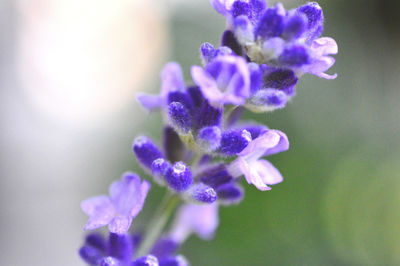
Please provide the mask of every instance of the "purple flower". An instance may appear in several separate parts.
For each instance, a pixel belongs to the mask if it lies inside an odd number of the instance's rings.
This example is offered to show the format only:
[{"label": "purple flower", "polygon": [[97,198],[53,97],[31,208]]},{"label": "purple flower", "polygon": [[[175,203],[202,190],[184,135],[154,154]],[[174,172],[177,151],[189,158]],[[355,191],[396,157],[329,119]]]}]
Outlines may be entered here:
[{"label": "purple flower", "polygon": [[255,185],[258,189],[263,191],[272,189],[267,185],[273,185],[282,182],[283,178],[279,172],[271,163],[266,160],[260,159],[261,157],[273,154],[287,150],[289,147],[289,143],[285,134],[277,130],[267,130],[258,137],[249,143],[245,149],[238,154],[238,158],[227,167],[229,173],[234,177],[238,177],[243,175],[248,183]]},{"label": "purple flower", "polygon": [[209,153],[210,153],[216,150],[220,145],[221,135],[221,131],[219,127],[215,126],[210,126],[212,127],[205,127],[200,130],[198,134],[198,138],[197,142],[199,147],[203,150]]},{"label": "purple flower", "polygon": [[110,187],[110,196],[98,196],[90,198],[82,202],[81,205],[82,210],[89,216],[89,220],[84,229],[87,230],[92,230],[103,226],[108,225],[110,232],[119,234],[123,234],[127,232],[130,226],[132,221],[142,209],[147,193],[150,188],[150,184],[146,181],[141,182],[140,177],[132,173],[127,173],[122,177],[121,181],[114,181]]},{"label": "purple flower", "polygon": [[138,136],[140,137],[136,137],[133,143],[132,147],[133,151],[141,165],[148,169],[152,169],[151,168],[153,161],[159,158],[163,158],[163,156],[161,152],[155,144],[148,138],[144,136]]},{"label": "purple flower", "polygon": [[310,48],[311,54],[313,55],[312,62],[308,65],[303,66],[299,71],[306,73],[310,73],[325,79],[335,79],[337,76],[337,74],[331,75],[325,73],[330,67],[334,65],[335,59],[328,55],[333,55],[338,53],[338,48],[337,44],[334,39],[328,37],[324,37],[312,41]]},{"label": "purple flower", "polygon": [[161,88],[160,94],[156,95],[142,94],[137,97],[137,100],[141,103],[143,107],[150,111],[161,108],[167,104],[168,97],[169,93],[177,91],[184,91],[186,88],[184,82],[181,68],[177,62],[171,62],[166,65],[162,71],[161,76],[162,83]]},{"label": "purple flower", "polygon": [[205,203],[209,204],[215,202],[217,199],[217,192],[211,187],[202,183],[196,183],[188,189],[185,193],[185,197],[187,201],[195,203]]},{"label": "purple flower", "polygon": [[86,238],[84,245],[80,248],[79,253],[82,259],[90,265],[125,265],[130,262],[133,254],[133,244],[130,236],[126,234],[120,234],[110,233],[108,240],[106,241],[102,235],[97,233],[90,233]]},{"label": "purple flower", "polygon": [[170,232],[169,237],[173,240],[178,243],[182,243],[193,233],[197,234],[201,238],[207,240],[213,237],[214,232],[218,226],[219,221],[218,216],[218,206],[215,202],[211,204],[199,205],[190,204],[186,204],[180,207],[177,213]]},{"label": "purple flower", "polygon": [[157,258],[158,257],[156,257],[152,255],[146,255],[148,256],[144,256],[140,258],[139,258],[130,264],[130,266],[159,266],[159,262]]},{"label": "purple flower", "polygon": [[214,106],[220,106],[226,104],[242,105],[250,93],[250,73],[246,61],[240,57],[229,55],[218,56],[208,64],[206,65],[205,69],[198,66],[192,66],[191,73],[194,81],[200,88],[204,97]]},{"label": "purple flower", "polygon": [[236,50],[245,47],[246,52],[251,61],[260,64],[282,68],[287,68],[292,70],[298,75],[302,75],[308,73],[327,79],[334,79],[337,75],[329,75],[325,73],[336,61],[328,55],[337,54],[337,46],[334,40],[330,38],[319,38],[323,30],[324,17],[322,10],[318,3],[312,2],[306,4],[296,9],[286,11],[282,4],[278,3],[273,7],[267,8],[260,5],[259,1],[246,1],[242,0],[230,1],[225,1],[213,1],[214,7],[220,7],[221,12],[226,18],[228,22],[228,29],[233,32],[238,42]]},{"label": "purple flower", "polygon": [[178,192],[182,192],[188,189],[192,183],[193,182],[191,170],[190,169],[185,163],[181,162],[176,162],[173,166],[168,168],[165,175],[165,179],[168,183],[169,187]]},{"label": "purple flower", "polygon": [[224,132],[221,137],[220,150],[221,153],[225,156],[233,156],[241,152],[251,141],[251,135],[248,131],[244,130],[231,130]]}]

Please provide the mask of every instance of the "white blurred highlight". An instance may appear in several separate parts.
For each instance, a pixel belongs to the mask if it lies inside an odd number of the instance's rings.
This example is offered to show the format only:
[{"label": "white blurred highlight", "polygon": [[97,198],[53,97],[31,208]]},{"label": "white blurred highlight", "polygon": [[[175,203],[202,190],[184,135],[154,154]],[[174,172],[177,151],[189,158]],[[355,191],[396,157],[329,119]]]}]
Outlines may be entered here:
[{"label": "white blurred highlight", "polygon": [[134,91],[142,88],[146,80],[150,79],[150,74],[154,74],[154,65],[159,65],[165,52],[166,35],[163,22],[158,11],[144,1],[140,2],[125,0],[116,1],[98,0],[36,0],[34,1],[20,1],[20,6],[22,20],[19,38],[17,64],[23,88],[29,101],[42,112],[50,116],[54,119],[72,123],[86,122],[110,113],[129,103],[134,103]]}]

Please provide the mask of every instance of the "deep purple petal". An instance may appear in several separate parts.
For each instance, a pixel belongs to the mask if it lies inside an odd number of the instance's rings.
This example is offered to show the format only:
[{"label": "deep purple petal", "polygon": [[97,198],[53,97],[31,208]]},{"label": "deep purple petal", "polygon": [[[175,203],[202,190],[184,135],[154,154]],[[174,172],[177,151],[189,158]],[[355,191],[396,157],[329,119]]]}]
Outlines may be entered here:
[{"label": "deep purple petal", "polygon": [[215,107],[209,104],[208,100],[204,100],[200,108],[198,109],[196,117],[197,128],[200,128],[212,126],[220,126],[222,118],[223,112],[223,108],[219,107]]},{"label": "deep purple petal", "polygon": [[222,136],[221,137],[220,147],[220,151],[223,155],[228,156],[233,156],[240,153],[251,141],[251,134],[245,130],[231,130],[229,131],[223,132]]},{"label": "deep purple petal", "polygon": [[286,40],[291,40],[299,38],[302,36],[307,27],[308,19],[307,21],[307,16],[304,14],[299,12],[295,12],[294,14],[288,17],[282,34],[284,38],[288,39]]},{"label": "deep purple petal", "polygon": [[311,58],[310,57],[309,53],[310,53],[306,46],[302,45],[291,45],[293,46],[286,47],[281,54],[278,60],[281,65],[291,67],[299,67],[306,64],[310,63]]},{"label": "deep purple petal", "polygon": [[216,189],[218,197],[218,202],[225,205],[237,204],[238,203],[242,200],[244,195],[244,191],[242,187],[239,185],[233,182],[229,182],[220,186]]},{"label": "deep purple petal", "polygon": [[152,254],[158,258],[162,258],[171,256],[176,252],[179,247],[179,244],[173,240],[167,237],[162,237],[164,238],[159,239],[153,247],[151,251],[150,250],[150,254]]},{"label": "deep purple petal", "polygon": [[85,241],[85,245],[94,247],[95,248],[103,252],[105,252],[106,246],[106,242],[102,234],[95,232],[96,233],[91,233],[86,236]]},{"label": "deep purple petal", "polygon": [[306,35],[307,33],[307,39],[311,39],[310,40],[314,39],[318,37],[322,34],[323,28],[324,18],[322,10],[318,3],[314,2],[310,2],[302,6],[297,9],[299,12],[303,13],[307,16],[308,22],[308,26],[307,24],[308,29]]},{"label": "deep purple petal", "polygon": [[90,265],[99,265],[99,264],[103,257],[103,253],[96,248],[95,248],[91,246],[84,246],[79,249],[79,254],[82,259],[87,263]]},{"label": "deep purple petal", "polygon": [[186,148],[184,144],[181,140],[179,136],[173,128],[169,126],[167,126],[166,128],[165,126],[163,137],[164,137],[164,141],[163,141],[166,157],[169,161],[173,163],[175,162],[184,160],[185,155],[187,152]]},{"label": "deep purple petal", "polygon": [[230,48],[236,55],[241,56],[243,55],[243,51],[244,52],[242,47],[238,41],[234,34],[231,30],[226,30],[223,34],[221,42],[221,46],[226,46]]},{"label": "deep purple petal", "polygon": [[284,27],[284,17],[279,11],[277,8],[268,8],[260,18],[256,27],[255,32],[256,37],[260,37],[261,39],[265,40],[272,37],[277,37],[281,35]]},{"label": "deep purple petal", "polygon": [[133,252],[132,242],[130,236],[125,234],[120,234],[110,233],[109,238],[107,244],[107,251],[108,255],[118,259],[122,261],[123,262],[130,262],[131,258],[132,258]]}]

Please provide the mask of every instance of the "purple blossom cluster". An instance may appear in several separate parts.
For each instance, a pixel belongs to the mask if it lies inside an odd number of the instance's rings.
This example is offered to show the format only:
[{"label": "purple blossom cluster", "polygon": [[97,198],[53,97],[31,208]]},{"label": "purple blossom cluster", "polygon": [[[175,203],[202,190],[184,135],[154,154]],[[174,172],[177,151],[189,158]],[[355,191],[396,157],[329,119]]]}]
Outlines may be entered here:
[{"label": "purple blossom cluster", "polygon": [[[134,219],[143,207],[150,185],[148,181],[142,181],[138,175],[129,172],[110,186],[109,196],[97,196],[82,202],[81,208],[90,218],[84,230],[92,230],[107,225],[110,233],[108,240],[97,234],[88,235],[79,255],[90,265],[189,265],[183,255],[175,255],[179,248],[192,233],[206,240],[211,238],[218,225],[218,211],[220,207],[239,203],[244,198],[244,191],[241,185],[242,178],[262,191],[270,190],[272,185],[282,182],[283,178],[279,171],[264,157],[289,150],[289,141],[284,133],[261,124],[242,120],[241,116],[245,110],[256,112],[267,112],[284,107],[295,94],[295,86],[302,75],[308,73],[331,80],[337,76],[324,73],[335,63],[331,55],[337,53],[337,45],[332,38],[320,37],[323,29],[323,15],[321,7],[316,3],[308,3],[296,9],[288,11],[279,3],[269,8],[264,0],[210,0],[213,7],[227,19],[227,29],[222,35],[221,47],[217,47],[205,42],[200,48],[202,66],[191,66],[192,84],[185,84],[181,67],[175,62],[168,63],[161,72],[161,89],[159,95],[142,94],[137,99],[146,110],[162,112],[164,122],[162,147],[145,136],[138,136],[133,143],[133,153],[142,167],[155,183],[168,189],[166,205],[162,205],[145,233],[130,235],[128,231]],[[173,213],[178,204],[180,204],[168,229],[169,215]]]}]

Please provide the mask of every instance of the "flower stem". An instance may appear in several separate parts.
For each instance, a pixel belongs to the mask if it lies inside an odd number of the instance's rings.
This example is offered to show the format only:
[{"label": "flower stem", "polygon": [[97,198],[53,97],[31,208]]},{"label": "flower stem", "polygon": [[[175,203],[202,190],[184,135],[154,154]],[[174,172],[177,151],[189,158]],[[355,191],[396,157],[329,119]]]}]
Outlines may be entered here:
[{"label": "flower stem", "polygon": [[155,243],[162,233],[164,228],[175,208],[179,201],[179,197],[173,194],[168,191],[159,207],[155,213],[149,225],[144,239],[139,248],[137,253],[137,257],[141,257],[148,254]]}]

